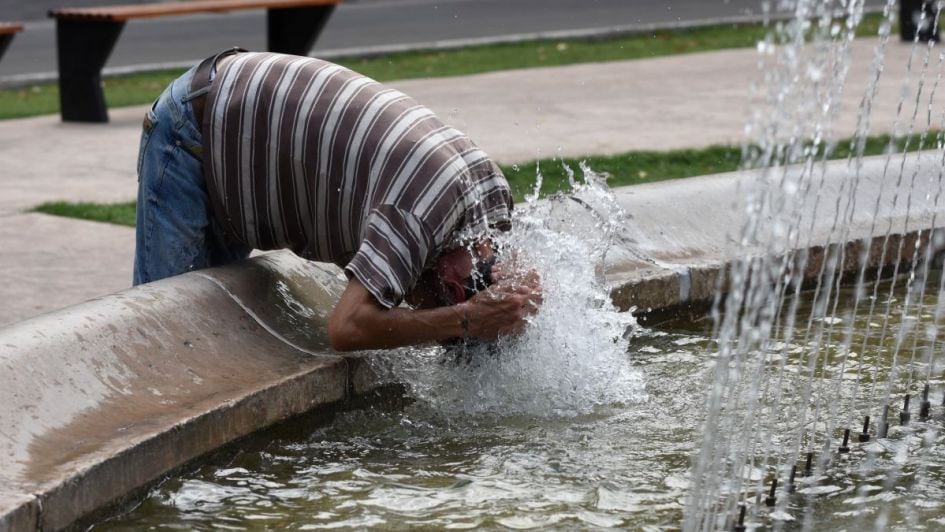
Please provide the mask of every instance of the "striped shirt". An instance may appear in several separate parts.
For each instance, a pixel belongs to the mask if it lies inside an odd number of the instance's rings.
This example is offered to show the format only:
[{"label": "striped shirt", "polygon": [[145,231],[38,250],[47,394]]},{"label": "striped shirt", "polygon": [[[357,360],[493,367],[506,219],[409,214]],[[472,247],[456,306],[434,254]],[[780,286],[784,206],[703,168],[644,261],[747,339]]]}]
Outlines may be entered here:
[{"label": "striped shirt", "polygon": [[221,64],[207,96],[204,125],[205,173],[214,212],[230,236],[257,249],[290,249],[303,258],[339,264],[387,308],[398,305],[439,253],[458,244],[461,239],[477,237],[509,222],[512,202],[507,182],[497,165],[464,134],[440,121],[432,112],[404,94],[340,66],[318,59],[270,53],[241,53]]}]

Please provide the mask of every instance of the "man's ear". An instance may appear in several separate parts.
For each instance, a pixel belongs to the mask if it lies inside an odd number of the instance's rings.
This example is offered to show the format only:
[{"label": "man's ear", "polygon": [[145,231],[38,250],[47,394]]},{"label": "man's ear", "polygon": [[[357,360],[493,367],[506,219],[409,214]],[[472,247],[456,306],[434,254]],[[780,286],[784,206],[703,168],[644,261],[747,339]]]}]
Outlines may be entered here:
[{"label": "man's ear", "polygon": [[465,301],[465,290],[462,285],[458,282],[454,280],[450,279],[451,280],[442,280],[444,286],[445,286],[452,296],[453,305],[454,304]]},{"label": "man's ear", "polygon": [[442,305],[437,294],[436,286],[439,282],[435,271],[431,270],[427,270],[421,276],[413,288],[406,294],[405,301],[412,307],[418,309],[434,308]]},{"label": "man's ear", "polygon": [[472,273],[472,257],[469,251],[464,248],[457,248],[441,255],[438,259],[436,269],[439,279],[443,282],[453,281],[459,283],[466,279]]}]

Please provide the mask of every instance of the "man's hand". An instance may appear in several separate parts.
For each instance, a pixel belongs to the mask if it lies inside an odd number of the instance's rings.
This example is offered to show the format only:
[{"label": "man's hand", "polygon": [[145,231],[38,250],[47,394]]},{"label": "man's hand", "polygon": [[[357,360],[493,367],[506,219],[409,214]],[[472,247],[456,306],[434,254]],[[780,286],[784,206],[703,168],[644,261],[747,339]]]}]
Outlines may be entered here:
[{"label": "man's hand", "polygon": [[351,280],[329,319],[328,328],[329,342],[338,351],[390,348],[438,341],[465,336],[491,340],[501,336],[521,333],[526,325],[526,318],[537,311],[542,302],[541,284],[537,272],[495,267],[492,273],[497,282],[464,303],[456,305],[416,310],[401,308],[387,309],[380,305],[357,279]]},{"label": "man's hand", "polygon": [[533,269],[523,274],[508,268],[497,266],[493,267],[492,273],[496,283],[460,305],[465,316],[467,335],[487,340],[493,340],[501,336],[522,334],[527,323],[526,318],[536,313],[543,301],[540,277]]}]

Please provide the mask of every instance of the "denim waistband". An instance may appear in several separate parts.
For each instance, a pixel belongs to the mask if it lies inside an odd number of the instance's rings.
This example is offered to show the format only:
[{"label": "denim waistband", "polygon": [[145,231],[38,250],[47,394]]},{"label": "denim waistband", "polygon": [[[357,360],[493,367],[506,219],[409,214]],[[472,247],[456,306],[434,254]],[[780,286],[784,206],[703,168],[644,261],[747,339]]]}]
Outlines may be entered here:
[{"label": "denim waistband", "polygon": [[238,53],[246,52],[246,50],[238,47],[234,47],[222,51],[206,59],[196,66],[191,72],[189,93],[184,98],[183,103],[190,103],[192,113],[194,121],[200,125],[203,119],[206,96],[209,92],[215,76],[218,62],[224,57]]},{"label": "denim waistband", "polygon": [[170,105],[168,106],[173,114],[175,122],[182,123],[186,121],[195,125],[197,130],[200,129],[194,118],[192,107],[188,98],[191,91],[190,87],[196,67],[193,67],[173,82],[169,89],[170,93],[168,98]]}]

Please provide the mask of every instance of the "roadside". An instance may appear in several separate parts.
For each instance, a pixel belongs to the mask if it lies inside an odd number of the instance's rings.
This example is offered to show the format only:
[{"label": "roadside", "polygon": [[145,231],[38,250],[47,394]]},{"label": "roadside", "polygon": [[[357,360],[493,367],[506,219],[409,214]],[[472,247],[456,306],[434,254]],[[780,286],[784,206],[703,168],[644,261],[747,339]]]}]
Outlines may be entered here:
[{"label": "roadside", "polygon": [[[727,50],[712,53],[677,55],[654,59],[505,71],[457,77],[395,81],[389,84],[414,97],[478,142],[488,154],[507,167],[516,164],[528,172],[528,164],[536,159],[573,158],[642,152],[699,149],[711,146],[739,146],[744,139],[744,125],[756,101],[750,100],[748,88],[759,77],[755,50]],[[0,165],[6,170],[0,180],[0,215],[29,209],[44,202],[58,200],[103,202],[126,201],[135,197],[134,171],[143,106],[114,109],[108,125],[63,123],[55,115],[0,122]],[[888,52],[886,72],[881,80],[873,111],[873,134],[891,132],[902,92],[902,80],[911,45],[892,42]],[[850,76],[841,103],[842,111],[833,125],[835,139],[850,136],[855,130],[858,104],[868,84],[874,42],[860,39],[853,44]],[[626,171],[640,173],[629,162]]]},{"label": "roadside", "polygon": [[[679,27],[710,23],[760,21],[762,4],[757,0],[552,0],[345,0],[336,10],[312,52],[319,57],[334,58],[423,49],[464,47],[489,43],[529,40],[571,38],[583,35],[646,30],[671,25]],[[106,67],[106,72],[153,71],[158,64],[182,67],[220,50],[236,45],[255,50],[265,49],[266,13],[262,9],[220,14],[210,14],[135,21],[126,25]],[[46,16],[46,10],[67,4],[72,6],[155,1],[141,0],[0,0],[0,18],[26,22],[26,30],[15,39],[0,65],[0,85],[56,79],[55,23]],[[866,10],[881,8],[887,0],[865,0]]]},{"label": "roadside", "polygon": [[[377,54],[368,56],[333,58],[335,62],[380,81],[451,77],[498,71],[653,58],[730,49],[753,48],[769,29],[759,23],[740,23],[654,30],[634,34],[565,39],[536,40],[464,47],[456,49],[424,50]],[[166,85],[182,73],[183,69],[164,70],[107,77],[103,82],[107,104],[111,108],[148,103],[158,96]],[[58,84],[47,81],[13,88],[0,89],[0,119],[18,118],[59,113]],[[875,36],[882,21],[881,14],[869,14],[857,27],[858,36]]]}]

